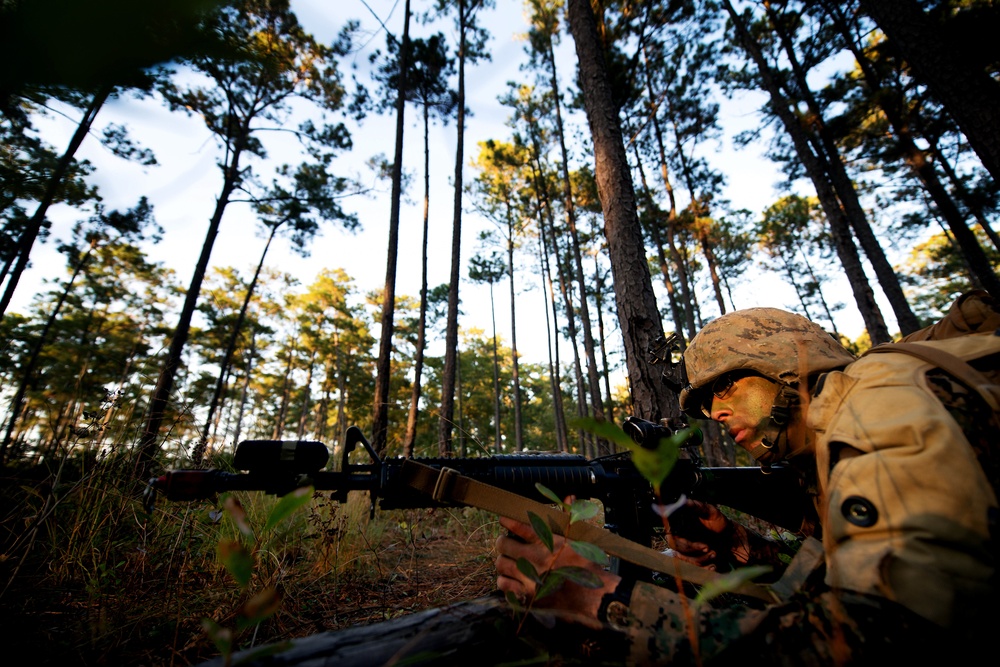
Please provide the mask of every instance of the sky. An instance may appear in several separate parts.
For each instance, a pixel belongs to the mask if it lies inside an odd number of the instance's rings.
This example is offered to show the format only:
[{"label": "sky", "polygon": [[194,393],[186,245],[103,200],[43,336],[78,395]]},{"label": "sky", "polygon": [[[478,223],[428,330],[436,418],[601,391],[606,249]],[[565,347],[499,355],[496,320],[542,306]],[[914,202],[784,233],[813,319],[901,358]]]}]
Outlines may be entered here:
[{"label": "sky", "polygon": [[[110,103],[97,118],[96,129],[112,122],[126,125],[135,139],[155,152],[160,166],[142,167],[114,158],[93,139],[86,140],[79,153],[98,167],[93,177],[108,209],[134,206],[141,194],[149,196],[158,223],[165,229],[164,242],[147,248],[150,258],[174,269],[181,285],[189,285],[222,179],[216,163],[221,152],[200,120],[170,111],[159,101],[126,98]],[[294,274],[305,287],[325,268],[342,268],[353,278],[360,293],[382,288],[385,280],[390,209],[389,185],[386,181],[377,195],[344,200],[344,207],[357,213],[363,229],[353,234],[328,225],[311,246],[311,257],[304,258],[292,253],[283,239],[270,251],[267,265]],[[510,81],[527,81],[519,67],[527,58],[520,35],[526,31],[520,2],[498,0],[496,9],[482,22],[492,30],[492,60],[467,69],[468,119],[465,143],[465,183],[476,177],[468,163],[475,158],[480,140],[509,138],[508,109],[497,102]],[[449,281],[456,136],[454,122],[447,126],[435,125],[431,129],[430,287]],[[422,205],[422,133],[415,108],[408,107],[403,163],[414,181],[401,213],[396,295],[419,296]],[[401,35],[403,1],[347,0],[332,3],[325,0],[291,0],[301,24],[322,42],[331,43],[348,18],[357,18],[373,32],[366,51],[386,46],[375,17]],[[738,150],[725,143],[712,149],[711,162],[728,176],[724,196],[737,206],[759,213],[782,194],[775,189],[781,177],[774,166],[761,156],[762,146]],[[247,204],[232,204],[227,210],[212,255],[211,267],[234,266],[249,278],[265,244]],[[55,251],[54,239],[68,238],[71,224],[86,215],[57,206],[51,212],[53,238],[33,251],[31,264],[16,292],[10,310],[23,312],[44,279],[64,279],[64,258]],[[464,316],[459,325],[492,331],[489,288],[466,281],[469,259],[479,248],[477,234],[494,226],[475,212],[467,198],[463,220],[461,299]],[[522,358],[536,364],[547,360],[543,297],[534,275],[518,273],[517,345]],[[336,160],[334,168],[345,174],[365,174],[365,162],[377,153],[392,158],[395,120],[370,116],[353,134],[354,149]],[[770,278],[750,278],[736,290],[737,307],[764,306],[795,307],[793,291]],[[758,99],[744,99],[724,104],[721,119],[727,137],[760,123]],[[510,332],[508,287],[504,284],[494,289],[498,333],[509,346]],[[47,141],[63,148],[76,121],[75,117],[42,123]],[[560,78],[566,87],[574,76],[575,59],[572,38],[566,37],[560,47]],[[851,337],[864,329],[850,304],[838,319],[838,328]],[[455,36],[450,21],[433,25],[412,24],[411,35],[420,38],[440,29],[450,40]],[[610,350],[622,349],[612,318],[605,318]],[[363,53],[353,60],[358,78],[367,80],[368,57]],[[582,129],[586,123],[581,111],[571,119]],[[266,168],[259,164],[254,169],[268,181]],[[850,303],[846,287],[837,298]],[[414,1],[414,11],[427,4]]]}]

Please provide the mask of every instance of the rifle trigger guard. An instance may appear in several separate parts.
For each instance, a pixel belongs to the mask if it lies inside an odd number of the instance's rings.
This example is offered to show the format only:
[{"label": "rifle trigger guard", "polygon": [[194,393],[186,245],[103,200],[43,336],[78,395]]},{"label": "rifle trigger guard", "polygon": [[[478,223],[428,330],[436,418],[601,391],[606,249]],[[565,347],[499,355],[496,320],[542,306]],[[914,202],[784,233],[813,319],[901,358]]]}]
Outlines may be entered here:
[{"label": "rifle trigger guard", "polygon": [[458,471],[454,469],[446,467],[442,467],[437,478],[432,494],[434,500],[440,502],[445,502],[450,500],[450,496],[455,480],[459,475]]}]

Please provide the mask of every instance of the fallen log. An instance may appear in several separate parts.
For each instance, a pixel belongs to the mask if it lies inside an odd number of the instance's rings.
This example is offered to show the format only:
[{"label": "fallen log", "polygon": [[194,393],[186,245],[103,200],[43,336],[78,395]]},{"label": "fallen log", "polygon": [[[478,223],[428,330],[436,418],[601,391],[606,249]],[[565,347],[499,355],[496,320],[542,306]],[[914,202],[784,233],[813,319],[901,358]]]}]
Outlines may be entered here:
[{"label": "fallen log", "polygon": [[374,624],[326,632],[245,650],[233,654],[228,662],[223,656],[204,663],[199,667],[226,667],[230,665],[257,667],[352,667],[443,665],[498,665],[508,663],[535,664],[620,664],[625,653],[624,635],[610,628],[594,629],[556,615],[515,612],[499,594],[474,600],[461,602]]}]

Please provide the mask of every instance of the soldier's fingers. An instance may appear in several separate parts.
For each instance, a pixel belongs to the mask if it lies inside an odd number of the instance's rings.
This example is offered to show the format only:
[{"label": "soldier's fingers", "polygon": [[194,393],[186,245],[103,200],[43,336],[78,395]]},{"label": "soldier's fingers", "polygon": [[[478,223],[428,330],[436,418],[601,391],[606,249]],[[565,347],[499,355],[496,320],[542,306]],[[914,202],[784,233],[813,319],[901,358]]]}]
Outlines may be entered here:
[{"label": "soldier's fingers", "polygon": [[517,567],[516,560],[506,555],[502,555],[497,558],[495,565],[498,573],[497,584],[500,590],[508,591],[520,596],[525,595],[533,594],[535,587],[534,583],[525,576]]},{"label": "soldier's fingers", "polygon": [[673,550],[686,554],[695,554],[704,553],[709,550],[709,545],[705,543],[681,537],[675,535],[672,546]]},{"label": "soldier's fingers", "polygon": [[536,542],[537,538],[532,527],[525,523],[504,517],[499,517],[500,524],[509,531],[509,533],[525,542]]}]

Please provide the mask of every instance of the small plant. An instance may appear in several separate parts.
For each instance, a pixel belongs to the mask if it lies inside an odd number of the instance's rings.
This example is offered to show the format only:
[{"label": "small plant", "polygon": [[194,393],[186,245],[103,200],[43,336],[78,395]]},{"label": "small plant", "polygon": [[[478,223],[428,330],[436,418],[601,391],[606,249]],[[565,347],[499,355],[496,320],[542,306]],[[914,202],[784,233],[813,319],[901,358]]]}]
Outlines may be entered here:
[{"label": "small plant", "polygon": [[[259,534],[255,533],[240,502],[234,496],[228,495],[223,498],[223,507],[236,525],[242,539],[225,539],[218,542],[216,550],[217,558],[244,592],[248,591],[253,578],[256,565],[256,555],[276,528],[312,499],[313,487],[302,487],[280,498],[270,512],[263,528]],[[275,585],[268,585],[247,599],[237,613],[235,631],[209,618],[202,619],[202,626],[223,657],[227,666],[231,663],[235,634],[256,627],[279,611],[282,598],[281,589]],[[268,654],[285,650],[286,644],[279,643],[260,649]],[[253,541],[252,549],[245,545],[243,539]]]},{"label": "small plant", "polygon": [[[525,558],[519,558],[516,563],[519,571],[533,581],[536,586],[536,594],[525,607],[515,595],[508,591],[505,596],[514,610],[528,612],[534,603],[558,591],[567,581],[586,588],[597,589],[604,584],[598,575],[584,567],[578,566],[564,566],[539,572],[533,564]],[[543,518],[532,512],[528,512],[531,526],[541,542],[553,556],[553,562],[557,561],[565,549],[569,548],[585,559],[604,567],[609,563],[606,555],[600,548],[590,543],[566,538],[560,542],[557,549],[552,530]],[[581,521],[585,521],[597,516],[599,509],[595,503],[587,500],[575,500],[569,503],[562,500],[551,490],[541,484],[536,484],[536,488],[545,496],[569,515],[569,525]]]},{"label": "small plant", "polygon": [[[656,500],[653,511],[663,518],[664,526],[669,535],[669,517],[672,512],[685,504],[687,499],[683,494],[675,503],[665,504],[662,499],[662,486],[672,471],[679,457],[680,450],[695,433],[697,429],[693,427],[678,430],[669,437],[661,438],[655,447],[639,445],[619,427],[613,423],[589,419],[579,419],[577,426],[630,451],[633,463],[640,474],[651,484]],[[723,594],[735,591],[743,585],[770,571],[770,566],[751,566],[736,569],[701,587],[694,601],[695,605],[706,603]]]}]

